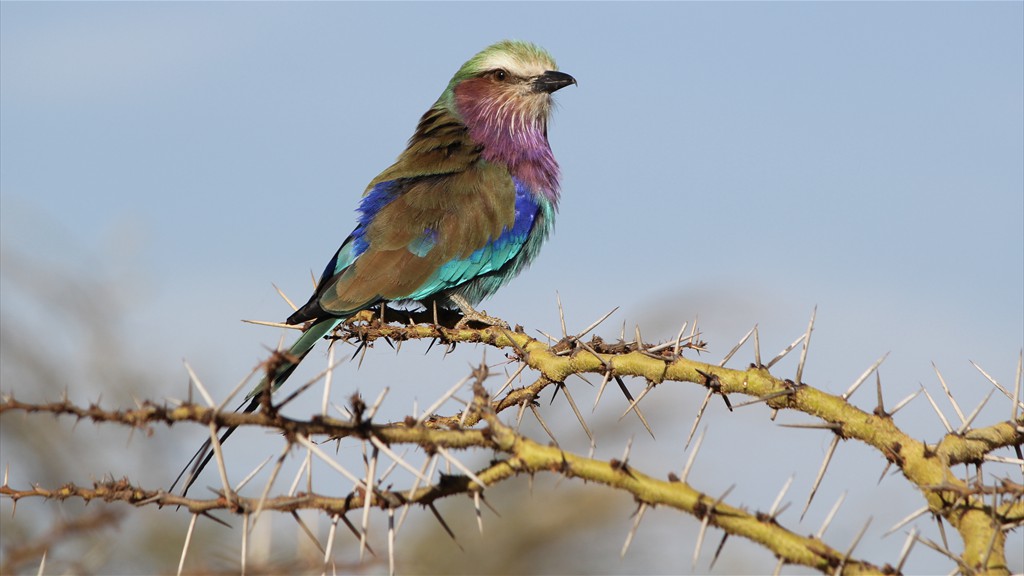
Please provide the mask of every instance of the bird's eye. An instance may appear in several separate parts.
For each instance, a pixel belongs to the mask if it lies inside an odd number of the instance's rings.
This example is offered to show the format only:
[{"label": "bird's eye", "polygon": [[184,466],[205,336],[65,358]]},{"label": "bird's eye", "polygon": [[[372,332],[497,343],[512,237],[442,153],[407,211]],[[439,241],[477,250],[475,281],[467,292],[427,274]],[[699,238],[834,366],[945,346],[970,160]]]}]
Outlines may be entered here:
[{"label": "bird's eye", "polygon": [[504,81],[508,78],[508,73],[502,69],[496,69],[493,74],[496,79],[500,81]]}]

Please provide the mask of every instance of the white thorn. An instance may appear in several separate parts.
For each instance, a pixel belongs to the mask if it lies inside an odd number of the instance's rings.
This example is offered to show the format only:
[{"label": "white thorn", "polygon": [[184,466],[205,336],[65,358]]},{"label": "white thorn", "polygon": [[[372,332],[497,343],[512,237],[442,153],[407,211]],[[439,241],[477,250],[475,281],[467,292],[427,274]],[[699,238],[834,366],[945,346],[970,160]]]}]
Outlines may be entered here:
[{"label": "white thorn", "polygon": [[850,397],[856,390],[884,361],[890,353],[886,352],[859,377],[843,394],[842,397],[845,400],[850,398]]},{"label": "white thorn", "polygon": [[902,519],[885,533],[884,532],[883,537],[895,532],[908,523],[928,512],[929,508],[927,505],[914,511]]},{"label": "white thorn", "polygon": [[625,542],[620,554],[620,558],[624,558],[625,555],[629,548],[647,508],[647,503],[641,503],[640,507],[634,519],[634,522],[632,528],[628,534]]},{"label": "white thorn", "polygon": [[770,369],[772,367],[779,361],[783,358],[790,352],[798,345],[802,342],[806,335],[802,334],[798,338],[769,362],[766,367]]},{"label": "white thorn", "polygon": [[811,337],[816,316],[817,306],[814,306],[807,330],[805,334],[801,355],[798,364],[795,380],[796,385],[801,385],[803,372],[805,365]]},{"label": "white thorn", "polygon": [[471,379],[471,376],[466,376],[458,382],[424,412],[416,422],[417,425],[422,425],[424,421],[428,418],[442,405],[446,402],[461,388]]},{"label": "white thorn", "polygon": [[840,496],[826,517],[816,535],[818,539],[823,538],[825,532],[844,501],[847,494],[845,490]]},{"label": "white thorn", "polygon": [[215,408],[216,404],[207,390],[193,370],[187,361],[184,361],[184,365],[190,378],[210,408]]},{"label": "white thorn", "polygon": [[922,389],[926,397],[939,417],[943,425],[948,433],[952,433],[953,429],[927,390],[922,387]]},{"label": "white thorn", "polygon": [[695,461],[696,456],[699,451],[707,431],[707,426],[705,426],[693,447],[688,458],[681,475],[680,481],[684,483],[686,482],[689,474]]},{"label": "white thorn", "polygon": [[[723,367],[751,336],[756,329],[757,325],[755,324],[740,340],[721,361],[718,366]],[[678,354],[678,337],[677,339],[677,356]],[[683,328],[685,331],[685,323]]]},{"label": "white thorn", "polygon": [[298,308],[287,296],[277,285],[272,283],[272,285],[282,299],[284,299],[286,303],[290,306],[293,311],[297,311]]},{"label": "white thorn", "polygon": [[183,567],[194,531],[198,515],[199,514],[192,514],[189,525],[179,562],[177,571],[177,575],[181,576],[183,572]]},{"label": "white thorn", "polygon": [[242,322],[257,325],[279,328],[303,331],[303,324],[295,325],[278,322],[254,320],[243,319]]},{"label": "white thorn", "polygon": [[791,475],[782,488],[777,496],[770,509],[768,515],[773,518],[775,517],[782,500],[790,487],[796,476]]},{"label": "white thorn", "polygon": [[838,435],[834,435],[832,442],[827,452],[819,470],[804,508],[801,514],[801,521],[808,510],[811,503],[818,489],[829,464],[837,448],[840,438]]},{"label": "white thorn", "polygon": [[940,382],[940,384],[961,422],[961,423],[965,423],[965,417],[958,404],[955,400],[941,373],[933,361],[933,368]]}]

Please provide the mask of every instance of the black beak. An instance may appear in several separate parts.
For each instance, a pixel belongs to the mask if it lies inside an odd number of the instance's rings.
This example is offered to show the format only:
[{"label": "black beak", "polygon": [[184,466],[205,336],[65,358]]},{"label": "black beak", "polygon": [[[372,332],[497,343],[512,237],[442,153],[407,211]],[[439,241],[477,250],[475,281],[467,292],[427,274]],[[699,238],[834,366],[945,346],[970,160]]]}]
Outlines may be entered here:
[{"label": "black beak", "polygon": [[546,71],[541,75],[534,77],[532,81],[532,87],[534,91],[541,92],[552,93],[560,89],[569,85],[577,85],[577,80],[570,75],[557,71]]}]

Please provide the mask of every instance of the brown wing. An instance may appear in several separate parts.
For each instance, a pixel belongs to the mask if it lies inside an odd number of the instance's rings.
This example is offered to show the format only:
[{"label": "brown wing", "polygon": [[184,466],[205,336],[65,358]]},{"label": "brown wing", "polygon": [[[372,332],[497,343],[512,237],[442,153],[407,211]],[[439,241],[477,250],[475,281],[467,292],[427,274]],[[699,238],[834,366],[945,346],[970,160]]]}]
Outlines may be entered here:
[{"label": "brown wing", "polygon": [[[480,156],[480,149],[469,138],[465,127],[444,110],[431,110],[423,118],[407,149],[397,161],[374,180],[367,191],[384,182],[395,182],[394,199],[379,208],[360,233],[367,246],[349,266],[322,284],[314,298],[322,311],[333,316],[347,315],[382,300],[402,300],[431,291],[431,277],[447,262],[466,258],[513,226],[515,219],[515,186],[506,168],[485,162]],[[448,287],[438,283],[437,292]]]}]

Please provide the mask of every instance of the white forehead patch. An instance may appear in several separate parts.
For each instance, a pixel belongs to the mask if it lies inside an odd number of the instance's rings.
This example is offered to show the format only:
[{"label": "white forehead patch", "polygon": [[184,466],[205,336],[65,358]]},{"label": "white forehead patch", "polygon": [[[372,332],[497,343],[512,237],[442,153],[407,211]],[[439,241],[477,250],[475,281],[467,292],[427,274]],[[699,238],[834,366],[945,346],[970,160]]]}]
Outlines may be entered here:
[{"label": "white forehead patch", "polygon": [[532,58],[526,58],[506,52],[500,52],[498,53],[490,54],[481,61],[481,68],[485,70],[491,70],[500,68],[506,70],[514,75],[522,77],[530,77],[542,74],[546,71],[555,69],[554,64],[549,61]]}]

